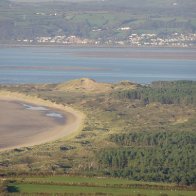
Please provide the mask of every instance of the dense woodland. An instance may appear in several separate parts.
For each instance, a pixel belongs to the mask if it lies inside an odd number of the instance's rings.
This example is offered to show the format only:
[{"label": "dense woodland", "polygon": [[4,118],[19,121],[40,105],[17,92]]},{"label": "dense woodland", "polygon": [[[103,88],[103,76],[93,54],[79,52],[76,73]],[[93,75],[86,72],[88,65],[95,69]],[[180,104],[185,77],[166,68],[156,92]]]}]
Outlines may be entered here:
[{"label": "dense woodland", "polygon": [[147,104],[155,102],[159,102],[162,104],[175,104],[196,105],[196,82],[194,81],[178,81],[176,82],[154,82],[150,85],[141,87],[135,90],[128,90],[122,91],[117,94],[119,97],[123,99],[138,100],[142,101],[145,104]]},{"label": "dense woodland", "polygon": [[195,163],[196,157],[196,135],[195,131],[185,132],[181,131],[177,132],[166,130],[168,131],[149,132],[145,131],[141,132],[137,132],[125,134],[113,135],[109,139],[119,145],[119,148],[115,149],[110,149],[104,150],[98,155],[100,163],[106,167],[104,171],[106,175],[109,175],[117,177],[127,177],[131,179],[138,180],[152,181],[169,182],[175,182],[179,184],[184,184],[188,185],[192,184],[196,184],[196,167]]}]

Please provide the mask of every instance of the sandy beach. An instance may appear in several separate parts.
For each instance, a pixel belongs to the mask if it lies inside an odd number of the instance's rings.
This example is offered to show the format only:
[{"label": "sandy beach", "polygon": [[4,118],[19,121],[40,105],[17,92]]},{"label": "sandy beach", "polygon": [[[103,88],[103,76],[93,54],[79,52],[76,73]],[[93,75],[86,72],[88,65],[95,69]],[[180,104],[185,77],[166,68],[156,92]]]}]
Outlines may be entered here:
[{"label": "sandy beach", "polygon": [[0,91],[0,136],[0,151],[16,148],[32,146],[42,144],[48,142],[54,141],[60,139],[64,139],[69,138],[77,134],[82,127],[85,116],[80,112],[69,107],[43,100],[39,98],[23,95],[23,94],[7,92]]}]

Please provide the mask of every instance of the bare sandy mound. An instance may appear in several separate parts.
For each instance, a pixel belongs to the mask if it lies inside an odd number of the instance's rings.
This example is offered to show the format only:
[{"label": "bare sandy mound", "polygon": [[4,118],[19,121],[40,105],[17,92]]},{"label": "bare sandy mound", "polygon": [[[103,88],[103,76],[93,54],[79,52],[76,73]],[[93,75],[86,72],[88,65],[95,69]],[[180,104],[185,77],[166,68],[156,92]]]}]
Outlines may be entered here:
[{"label": "bare sandy mound", "polygon": [[57,85],[56,90],[67,91],[76,91],[93,92],[104,92],[110,90],[111,90],[111,84],[103,83],[97,83],[95,80],[87,78],[82,78],[80,79],[72,80],[68,82]]},{"label": "bare sandy mound", "polygon": [[[73,136],[82,128],[84,119],[85,118],[84,114],[72,108],[40,99],[40,98],[29,96],[17,93],[6,92],[0,91],[0,108],[1,106],[0,115],[1,119],[0,124],[0,151],[16,148],[23,147],[32,146],[56,140]],[[59,119],[53,117],[54,114],[63,116]],[[32,106],[33,109],[24,109],[24,106],[28,107]]]},{"label": "bare sandy mound", "polygon": [[96,82],[95,80],[87,78],[82,78],[80,79],[72,80],[68,82],[59,84],[56,86],[56,90],[65,91],[73,91],[88,92],[97,93],[108,92],[117,89],[123,89],[127,88],[128,89],[132,89],[136,88],[137,85],[133,83],[127,81],[123,81],[117,84],[105,83],[100,82]]}]

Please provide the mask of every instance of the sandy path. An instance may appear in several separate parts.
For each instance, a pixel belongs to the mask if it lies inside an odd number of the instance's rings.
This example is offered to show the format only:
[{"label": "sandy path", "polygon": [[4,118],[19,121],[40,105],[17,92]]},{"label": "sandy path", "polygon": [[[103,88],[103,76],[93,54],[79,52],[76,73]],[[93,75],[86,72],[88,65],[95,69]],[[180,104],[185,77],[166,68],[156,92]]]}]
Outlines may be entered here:
[{"label": "sandy path", "polygon": [[[28,96],[19,93],[15,93],[4,91],[0,91],[0,151],[16,148],[23,147],[32,146],[56,140],[64,138],[69,138],[77,134],[82,128],[85,116],[84,114],[70,107],[57,104],[47,101],[41,99],[36,97]],[[21,103],[26,103],[33,104],[37,106],[41,106],[46,107],[54,111],[61,113],[64,117],[64,119],[58,122],[53,118],[43,115],[44,112],[21,109],[22,105]]]}]

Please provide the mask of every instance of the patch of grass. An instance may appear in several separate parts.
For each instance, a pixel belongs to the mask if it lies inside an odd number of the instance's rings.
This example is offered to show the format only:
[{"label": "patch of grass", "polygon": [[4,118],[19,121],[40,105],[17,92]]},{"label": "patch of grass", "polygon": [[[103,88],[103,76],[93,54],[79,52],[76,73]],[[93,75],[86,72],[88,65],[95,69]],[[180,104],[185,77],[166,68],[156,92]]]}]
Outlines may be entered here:
[{"label": "patch of grass", "polygon": [[16,189],[20,191],[20,193],[61,193],[80,194],[97,194],[101,195],[102,194],[121,195],[131,195],[136,196],[140,195],[151,196],[177,196],[181,195],[188,196],[194,196],[196,192],[192,191],[184,191],[170,190],[172,191],[166,190],[152,190],[140,189],[126,188],[128,189],[122,188],[117,188],[97,187],[75,186],[66,186],[50,185],[30,184],[12,184],[12,186]]},{"label": "patch of grass", "polygon": [[[93,184],[99,186],[112,185],[128,185],[137,184],[144,185],[142,184],[155,185],[164,185],[162,183],[148,182],[148,183],[141,181],[142,182],[128,180],[128,179],[113,178],[99,177],[92,177],[74,176],[50,176],[48,177],[37,177],[25,178],[25,182],[34,182],[39,181],[37,182],[54,183],[78,183],[78,184],[82,183]],[[174,186],[174,184],[164,184],[168,186]]]}]

